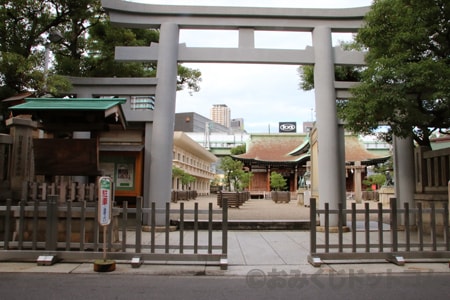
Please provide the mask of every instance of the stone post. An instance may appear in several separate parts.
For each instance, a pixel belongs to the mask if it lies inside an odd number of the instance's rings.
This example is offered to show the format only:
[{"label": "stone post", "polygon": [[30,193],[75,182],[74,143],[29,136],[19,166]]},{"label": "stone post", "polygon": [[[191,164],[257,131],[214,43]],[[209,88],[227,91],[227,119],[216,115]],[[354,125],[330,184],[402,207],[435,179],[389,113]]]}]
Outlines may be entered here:
[{"label": "stone post", "polygon": [[[414,150],[412,137],[402,138],[394,136],[393,151],[394,149],[394,180],[395,192],[397,200],[397,204],[399,208],[403,208],[405,203],[409,203],[410,207],[413,208],[414,204],[415,179],[414,174]],[[410,213],[410,224],[414,224],[414,215]],[[399,225],[404,225],[404,219],[402,214]]]},{"label": "stone post", "polygon": [[11,198],[10,183],[10,178],[11,152],[12,144],[13,140],[11,135],[5,134],[0,133],[0,200],[5,200],[3,199]]},{"label": "stone post", "polygon": [[[165,202],[170,202],[172,167],[173,138],[175,114],[177,79],[179,28],[177,24],[171,23],[165,23],[161,25],[158,56],[158,63],[157,75],[158,83],[156,89],[156,97],[154,115],[153,130],[151,140],[150,166],[149,199],[144,200],[145,207],[149,207],[151,202],[156,202],[156,209],[165,209]],[[157,215],[156,225],[163,225],[165,221],[164,215]]]},{"label": "stone post", "polygon": [[37,128],[37,123],[29,119],[18,117],[14,117],[6,120],[6,125],[10,127],[10,133],[13,139],[11,161],[11,190],[13,199],[22,200],[23,195],[22,194],[23,183],[25,182],[34,180],[34,158],[32,148],[33,131]]},{"label": "stone post", "polygon": [[[336,104],[336,97],[334,85],[334,60],[331,31],[330,27],[318,26],[313,31],[313,43],[315,58],[314,74],[315,94],[315,104],[317,115],[316,125],[318,130],[318,164],[320,183],[318,188],[319,192],[319,204],[321,208],[327,201],[332,209],[337,209],[339,202],[343,203],[342,194],[343,188],[339,185],[343,182],[341,177],[346,175],[341,169],[342,165],[341,160],[338,124]],[[330,217],[330,226],[337,226],[338,222],[338,217],[334,215]],[[325,220],[321,220],[322,225]]]},{"label": "stone post", "polygon": [[361,186],[362,178],[361,174],[363,169],[360,161],[356,161],[354,165],[354,187],[355,199],[356,203],[361,203],[362,201],[362,191]]}]

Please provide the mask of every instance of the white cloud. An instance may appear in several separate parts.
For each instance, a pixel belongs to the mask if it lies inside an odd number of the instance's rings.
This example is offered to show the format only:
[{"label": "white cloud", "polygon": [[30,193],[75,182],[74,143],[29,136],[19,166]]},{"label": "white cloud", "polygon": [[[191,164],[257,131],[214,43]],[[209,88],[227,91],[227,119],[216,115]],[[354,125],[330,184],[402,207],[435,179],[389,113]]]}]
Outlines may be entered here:
[{"label": "white cloud", "polygon": [[[298,66],[272,65],[222,64],[186,64],[185,66],[200,70],[202,74],[201,90],[191,96],[187,91],[181,91],[177,93],[176,112],[195,112],[210,118],[210,110],[213,104],[226,104],[231,110],[231,118],[244,118],[244,124],[247,131],[252,133],[261,132],[268,132],[270,126],[272,132],[277,131],[278,122],[289,121],[296,121],[299,129],[303,122],[311,121],[314,116],[314,93],[302,91],[298,88],[299,78],[296,70]],[[142,2],[156,4],[227,6],[293,7],[298,8],[339,8],[367,6],[371,4],[370,0],[274,0],[144,0],[132,0],[136,2]],[[223,31],[219,33],[212,31],[201,31],[181,30],[180,35],[180,43],[185,43],[191,47],[237,47],[238,35],[236,31]],[[261,48],[270,48],[302,49],[311,44],[311,38],[309,33],[290,33],[256,32],[255,37],[255,46]],[[345,35],[333,35],[335,45],[338,41],[352,39],[350,34]]]}]

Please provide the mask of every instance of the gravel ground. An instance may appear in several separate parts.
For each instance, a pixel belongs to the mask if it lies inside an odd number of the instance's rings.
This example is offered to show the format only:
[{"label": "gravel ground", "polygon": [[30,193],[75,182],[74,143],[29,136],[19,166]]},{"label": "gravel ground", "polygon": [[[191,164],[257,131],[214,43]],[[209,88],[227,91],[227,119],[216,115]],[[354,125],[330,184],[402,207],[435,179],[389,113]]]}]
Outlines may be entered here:
[{"label": "gravel ground", "polygon": [[[228,208],[229,220],[294,220],[298,221],[309,220],[310,208],[297,204],[297,199],[293,199],[288,203],[276,203],[270,199],[250,199],[239,208]],[[171,208],[175,209],[179,208],[180,203],[184,203],[185,209],[193,209],[196,202],[198,203],[200,211],[208,209],[209,202],[213,204],[213,209],[220,209],[217,205],[217,196],[214,194],[209,196],[199,196],[196,200],[180,201],[177,203],[171,203]],[[377,207],[377,202],[371,201],[367,201],[371,209]],[[365,201],[362,203],[357,205],[357,209],[363,209]],[[351,208],[351,203],[354,201],[347,201],[347,208]],[[358,220],[364,217],[358,215]]]}]

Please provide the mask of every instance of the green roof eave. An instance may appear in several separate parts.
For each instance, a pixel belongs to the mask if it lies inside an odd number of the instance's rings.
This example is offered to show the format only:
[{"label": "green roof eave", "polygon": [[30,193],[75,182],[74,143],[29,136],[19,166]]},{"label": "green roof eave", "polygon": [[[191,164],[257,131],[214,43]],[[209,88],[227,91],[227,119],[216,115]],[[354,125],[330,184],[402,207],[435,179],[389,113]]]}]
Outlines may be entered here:
[{"label": "green roof eave", "polygon": [[296,164],[301,163],[310,159],[311,154],[309,153],[304,153],[296,158],[295,160],[274,161],[270,160],[264,160],[256,158],[240,158],[239,156],[231,155],[231,157],[237,160],[248,163],[252,163],[273,164]]},{"label": "green roof eave", "polygon": [[106,118],[114,114],[125,130],[126,126],[126,120],[121,105],[127,102],[126,98],[26,98],[24,103],[10,107],[9,109],[18,114],[30,114],[44,112],[53,112],[57,113],[65,111],[80,112],[93,112],[97,113],[103,111],[105,119]]},{"label": "green roof eave", "polygon": [[308,151],[309,151],[310,143],[309,137],[305,139],[302,144],[295,149],[289,153],[288,154],[288,155],[292,155],[294,156],[299,155]]},{"label": "green roof eave", "polygon": [[127,100],[124,98],[26,98],[25,101],[27,102],[14,106],[10,107],[11,110],[33,111],[40,110],[107,110],[119,104],[124,104]]}]

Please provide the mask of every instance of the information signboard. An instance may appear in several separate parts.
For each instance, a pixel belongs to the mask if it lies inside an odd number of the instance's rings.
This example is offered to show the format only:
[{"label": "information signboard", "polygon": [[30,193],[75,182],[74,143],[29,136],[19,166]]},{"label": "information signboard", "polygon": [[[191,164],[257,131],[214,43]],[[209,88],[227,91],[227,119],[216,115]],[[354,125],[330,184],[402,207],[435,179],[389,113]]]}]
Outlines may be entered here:
[{"label": "information signboard", "polygon": [[112,199],[112,178],[105,176],[99,178],[98,187],[99,187],[98,204],[98,211],[99,217],[98,215],[99,224],[103,226],[109,225],[111,221]]}]

